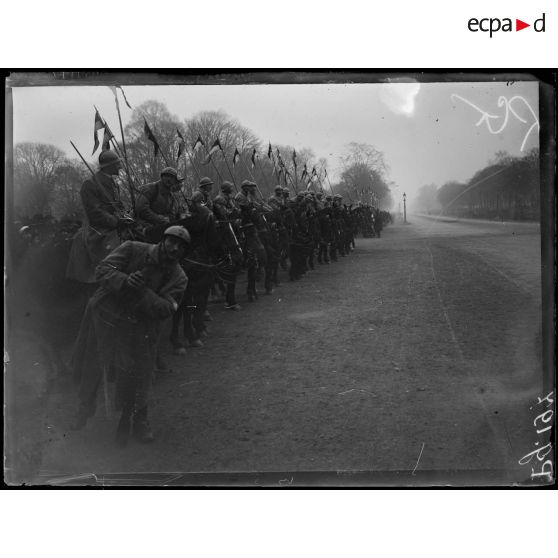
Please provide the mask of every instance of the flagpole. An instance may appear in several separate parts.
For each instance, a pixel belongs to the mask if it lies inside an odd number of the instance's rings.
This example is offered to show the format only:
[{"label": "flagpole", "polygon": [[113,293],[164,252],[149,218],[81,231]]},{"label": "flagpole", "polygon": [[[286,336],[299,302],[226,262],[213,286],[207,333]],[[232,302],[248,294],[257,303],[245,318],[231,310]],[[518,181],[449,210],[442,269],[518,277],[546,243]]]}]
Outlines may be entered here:
[{"label": "flagpole", "polygon": [[[272,157],[271,157],[267,157],[271,159],[272,165],[273,167],[271,173],[271,178],[273,181],[273,172],[277,173],[275,166],[275,163],[273,159],[273,153],[271,153]],[[268,187],[269,190],[269,185],[267,181],[267,177],[266,176],[263,168],[261,168],[261,172],[267,187]],[[280,179],[279,181],[279,186],[280,184]]]},{"label": "flagpole", "polygon": [[236,192],[238,192],[238,188],[233,174],[227,161],[225,151],[221,148],[222,155],[229,173],[232,179]]},{"label": "flagpole", "polygon": [[[264,204],[266,203],[262,193],[257,184],[257,182],[253,174],[242,157],[242,155],[240,158],[248,171],[253,180],[256,185],[256,188]],[[267,181],[266,184],[267,186]]]},{"label": "flagpole", "polygon": [[[222,182],[223,182],[223,178],[219,172],[219,171],[212,159],[212,157],[206,144],[202,141],[203,144],[208,156],[209,160],[208,162],[211,162],[221,181]],[[198,137],[202,137],[201,136],[198,131]],[[220,141],[219,144],[220,146]]]},{"label": "flagpole", "polygon": [[[96,106],[94,105],[96,111],[104,124],[110,135],[109,141],[112,143],[113,147],[120,157],[124,158],[126,174],[128,179],[128,188],[130,196],[130,200],[132,205],[132,209],[135,213],[135,197],[133,181],[130,174],[129,166],[126,154],[120,147],[110,127],[106,121],[101,116]],[[123,136],[122,126],[122,122],[120,120],[121,132]],[[123,140],[124,142],[124,135]],[[120,118],[120,112],[119,115]]]},{"label": "flagpole", "polygon": [[286,178],[287,180],[287,176],[290,179],[291,185],[296,195],[297,193],[298,195],[298,189],[294,182],[293,181],[291,176],[290,173],[287,173],[287,169],[286,168],[284,172],[285,176],[285,182],[287,186]]},{"label": "flagpole", "polygon": [[132,207],[135,213],[135,196],[131,187],[131,178],[129,170],[129,166],[127,154],[127,151],[123,126],[117,93],[116,89],[115,87],[114,92],[115,102],[117,110],[122,140],[122,144],[124,156],[126,172],[128,177],[129,183],[130,188],[129,188],[131,199]]},{"label": "flagpole", "polygon": [[[147,119],[144,112],[142,111],[141,113],[144,118],[145,123],[147,124],[149,129],[150,130],[153,137],[156,141],[158,149],[157,150],[161,155],[164,160],[167,167],[171,166],[164,152],[156,138],[152,128],[148,124]],[[156,155],[154,155],[154,162],[156,162]]]},{"label": "flagpole", "polygon": [[[263,176],[264,183],[266,184],[266,188],[269,190],[270,188],[267,178],[263,169],[261,168],[260,167],[262,178]],[[256,168],[256,164],[254,161],[254,168]],[[255,179],[254,177],[254,181],[256,181]],[[250,174],[252,174],[251,171]]]},{"label": "flagpole", "polygon": [[287,175],[290,179],[291,185],[292,188],[296,195],[298,191],[291,177],[290,177],[290,173],[287,173],[287,169],[280,155],[279,149],[276,147],[277,152],[278,156],[279,166],[280,166],[282,171],[283,171],[284,177],[285,186],[287,187],[289,186],[287,182]]},{"label": "flagpole", "polygon": [[[199,171],[196,166],[192,157],[189,151],[185,140],[183,140],[184,150],[184,151],[188,157],[193,168],[197,176],[199,181],[201,180],[201,176]],[[190,185],[190,197],[193,193],[193,189]]]},{"label": "flagpole", "polygon": [[328,184],[329,184],[331,194],[333,195],[333,188],[329,179],[329,175],[326,175]]},{"label": "flagpole", "polygon": [[292,158],[294,169],[295,178],[296,190],[298,190],[298,178],[297,173],[296,154],[296,150],[293,149],[293,153]]},{"label": "flagpole", "polygon": [[77,153],[80,158],[85,165],[88,169],[92,175],[95,180],[95,174],[91,167],[90,166],[86,161],[77,148],[73,142],[73,141],[70,140],[70,142],[72,146]]}]

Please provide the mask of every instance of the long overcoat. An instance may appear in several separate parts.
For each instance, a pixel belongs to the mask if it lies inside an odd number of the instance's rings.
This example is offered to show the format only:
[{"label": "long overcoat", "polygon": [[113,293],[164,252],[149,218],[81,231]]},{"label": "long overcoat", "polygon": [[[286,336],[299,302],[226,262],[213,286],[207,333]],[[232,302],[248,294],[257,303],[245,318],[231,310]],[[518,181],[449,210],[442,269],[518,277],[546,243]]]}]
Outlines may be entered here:
[{"label": "long overcoat", "polygon": [[120,240],[118,232],[118,222],[123,213],[123,206],[119,198],[117,187],[111,176],[99,171],[94,176],[83,183],[80,194],[84,212],[84,216],[81,229],[77,232],[73,239],[66,271],[66,277],[85,283],[95,283],[95,268],[101,260],[120,244]]},{"label": "long overcoat", "polygon": [[[100,285],[89,302],[82,322],[74,350],[72,362],[74,378],[80,385],[79,397],[82,402],[89,402],[94,398],[104,370],[126,370],[135,365],[152,371],[155,366],[155,354],[159,328],[162,322],[176,311],[187,285],[187,277],[177,261],[167,264],[161,261],[161,244],[155,245],[134,241],[126,241],[107,256],[97,267],[96,277]],[[141,271],[146,281],[145,287],[137,291],[126,286],[127,276],[136,271]]]}]

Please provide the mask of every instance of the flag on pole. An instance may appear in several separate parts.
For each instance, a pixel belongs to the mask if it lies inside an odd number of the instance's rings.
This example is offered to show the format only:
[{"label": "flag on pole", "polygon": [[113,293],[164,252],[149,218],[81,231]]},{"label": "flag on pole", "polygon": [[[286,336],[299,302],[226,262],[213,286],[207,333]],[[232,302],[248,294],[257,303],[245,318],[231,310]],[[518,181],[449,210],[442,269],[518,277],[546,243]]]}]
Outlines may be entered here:
[{"label": "flag on pole", "polygon": [[240,157],[240,154],[237,148],[235,148],[235,150],[232,161],[233,167],[235,167]]},{"label": "flag on pole", "polygon": [[257,152],[255,148],[254,147],[251,158],[252,165],[252,169],[254,169],[256,165],[256,154]]},{"label": "flag on pole", "polygon": [[110,150],[110,141],[114,136],[111,131],[108,125],[106,123],[104,129],[104,134],[103,138],[102,147],[101,146],[102,151],[106,151]]},{"label": "flag on pole", "polygon": [[277,153],[277,156],[279,164],[282,168],[284,167],[284,163],[282,159],[281,155],[278,148],[276,149]]},{"label": "flag on pole", "polygon": [[293,163],[296,169],[297,166],[296,157],[296,150],[293,149],[292,157]]},{"label": "flag on pole", "polygon": [[156,157],[160,149],[159,145],[144,116],[144,131],[146,135],[148,140],[152,142],[154,146],[154,157]]},{"label": "flag on pole", "polygon": [[307,190],[309,190],[310,186],[312,183],[312,178],[310,178],[307,183],[306,191]]},{"label": "flag on pole", "polygon": [[193,151],[195,152],[200,146],[204,146],[205,144],[202,139],[200,135],[198,135],[198,137],[196,141],[193,146]]},{"label": "flag on pole", "polygon": [[309,175],[308,174],[306,168],[304,168],[301,176],[301,178],[303,181],[305,177]]},{"label": "flag on pole", "polygon": [[272,149],[271,143],[269,141],[269,146],[267,154],[268,158],[271,159],[273,154]]},{"label": "flag on pole", "polygon": [[327,176],[327,171],[324,167],[324,178],[327,178],[328,174]]},{"label": "flag on pole", "polygon": [[126,97],[123,89],[122,86],[116,85],[108,85],[107,87],[111,90],[115,98],[116,103],[118,104],[117,88],[118,90],[119,88],[121,92],[125,102],[129,109],[133,109],[132,108],[128,101]]},{"label": "flag on pole", "polygon": [[177,130],[177,134],[179,138],[177,160],[178,161],[185,147],[185,142],[184,138],[178,129]]},{"label": "flag on pole", "polygon": [[127,99],[123,89],[122,86],[117,86],[120,90],[123,96],[125,102],[129,109],[133,109],[132,108]]},{"label": "flag on pole", "polygon": [[104,128],[105,124],[102,119],[97,109],[96,109],[95,113],[94,126],[94,148],[92,154],[92,155],[95,153],[99,146],[98,133],[98,131]]},{"label": "flag on pole", "polygon": [[222,147],[218,138],[217,138],[210,148],[209,153],[211,155],[216,151],[219,149],[222,150]]},{"label": "flag on pole", "polygon": [[222,151],[222,147],[218,138],[217,138],[209,150],[207,156],[202,163],[204,165],[208,164],[211,160],[213,153],[220,149]]},{"label": "flag on pole", "polygon": [[317,172],[315,168],[315,165],[312,170],[312,176],[317,176]]}]

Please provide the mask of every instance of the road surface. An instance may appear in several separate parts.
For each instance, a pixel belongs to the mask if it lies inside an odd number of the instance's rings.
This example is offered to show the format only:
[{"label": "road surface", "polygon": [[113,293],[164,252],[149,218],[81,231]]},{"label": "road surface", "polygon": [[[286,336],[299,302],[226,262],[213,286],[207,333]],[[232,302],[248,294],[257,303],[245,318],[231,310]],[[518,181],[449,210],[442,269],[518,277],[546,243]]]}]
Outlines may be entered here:
[{"label": "road surface", "polygon": [[319,266],[299,282],[283,282],[272,294],[248,305],[239,285],[242,312],[227,312],[219,302],[210,306],[213,319],[210,338],[202,349],[189,349],[186,357],[169,356],[174,371],[154,384],[151,420],[157,441],[147,446],[132,442],[124,449],[113,446],[117,417],[107,417],[102,405],[84,431],[72,432],[68,428],[75,405],[74,393],[61,383],[49,397],[42,429],[43,444],[34,482],[53,482],[63,477],[89,474],[130,473],[119,479],[134,478],[131,473],[163,472],[294,472],[315,471],[369,471],[373,476],[393,472],[392,484],[410,484],[424,478],[441,483],[457,470],[489,485],[496,471],[495,482],[525,481],[531,471],[517,463],[531,448],[534,437],[531,405],[542,392],[541,335],[541,274],[539,225],[522,223],[450,222],[412,216],[410,224],[397,223],[386,228],[381,239],[357,239],[356,251],[334,264]]}]

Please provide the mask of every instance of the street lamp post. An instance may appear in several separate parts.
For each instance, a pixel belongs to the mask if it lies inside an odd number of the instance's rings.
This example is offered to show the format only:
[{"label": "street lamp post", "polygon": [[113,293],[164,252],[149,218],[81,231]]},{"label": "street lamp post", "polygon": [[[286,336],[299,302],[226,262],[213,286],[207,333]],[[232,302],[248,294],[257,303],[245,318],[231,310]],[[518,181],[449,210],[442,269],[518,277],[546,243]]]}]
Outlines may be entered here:
[{"label": "street lamp post", "polygon": [[404,223],[407,223],[406,214],[406,193],[403,193],[403,200],[404,218]]}]

